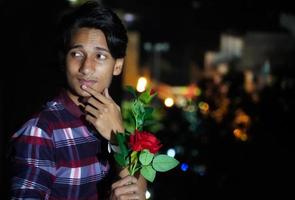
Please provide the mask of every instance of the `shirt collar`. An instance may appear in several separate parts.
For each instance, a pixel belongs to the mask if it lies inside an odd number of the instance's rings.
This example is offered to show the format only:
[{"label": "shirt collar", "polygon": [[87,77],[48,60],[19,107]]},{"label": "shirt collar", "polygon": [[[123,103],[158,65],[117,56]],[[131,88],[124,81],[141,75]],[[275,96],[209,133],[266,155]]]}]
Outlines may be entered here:
[{"label": "shirt collar", "polygon": [[64,105],[65,109],[66,109],[72,114],[75,116],[80,118],[83,113],[81,109],[80,109],[78,105],[75,104],[73,100],[69,97],[65,89],[63,89],[60,93],[57,98],[57,101]]}]

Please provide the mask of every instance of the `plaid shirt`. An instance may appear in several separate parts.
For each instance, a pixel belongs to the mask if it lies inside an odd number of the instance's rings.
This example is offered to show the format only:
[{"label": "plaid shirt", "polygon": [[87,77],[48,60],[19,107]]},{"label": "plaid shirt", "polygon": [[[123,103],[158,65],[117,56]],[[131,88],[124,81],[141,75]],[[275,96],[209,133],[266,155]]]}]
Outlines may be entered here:
[{"label": "plaid shirt", "polygon": [[88,123],[83,120],[83,114],[77,105],[67,96],[63,91],[54,101],[48,102],[45,108],[37,115],[24,124],[24,126],[12,136],[13,162],[12,195],[12,199],[59,199],[57,200],[68,199],[72,200],[79,199],[98,199],[98,194],[97,183],[101,181],[109,171],[109,163],[105,160],[98,160],[99,155],[103,141],[95,131],[89,127]]}]

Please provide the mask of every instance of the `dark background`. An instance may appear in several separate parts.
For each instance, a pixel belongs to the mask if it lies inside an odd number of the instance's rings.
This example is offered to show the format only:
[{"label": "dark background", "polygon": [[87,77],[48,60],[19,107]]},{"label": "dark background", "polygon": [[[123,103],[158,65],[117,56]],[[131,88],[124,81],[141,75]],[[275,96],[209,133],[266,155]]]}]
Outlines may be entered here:
[{"label": "dark background", "polygon": [[[196,142],[200,149],[204,163],[208,163],[208,175],[195,174],[191,169],[185,172],[176,169],[168,173],[159,175],[150,190],[154,193],[154,199],[207,199],[214,195],[240,198],[244,196],[252,196],[257,193],[263,197],[275,195],[283,196],[288,194],[293,196],[292,191],[294,168],[292,161],[294,125],[294,102],[292,96],[294,92],[294,65],[286,67],[282,66],[278,71],[280,78],[288,77],[293,84],[288,91],[281,91],[280,85],[265,93],[263,104],[260,105],[260,116],[265,116],[256,128],[258,133],[253,141],[245,144],[210,136],[211,143],[204,144],[198,140]],[[54,32],[56,23],[60,13],[71,5],[66,1],[58,0],[43,1],[33,0],[22,0],[16,1],[0,0],[1,48],[0,118],[1,177],[0,194],[3,199],[7,198],[8,185],[7,176],[8,169],[6,157],[9,138],[30,115],[38,110],[47,99],[54,95],[62,84],[62,76],[57,63],[54,45]],[[164,80],[171,85],[188,84],[187,69],[177,67],[184,66],[194,57],[201,66],[205,50],[219,50],[219,33],[226,32],[238,34],[243,34],[249,31],[280,32],[287,32],[280,26],[279,18],[282,13],[294,15],[294,5],[281,1],[256,1],[252,0],[236,1],[195,1],[189,0],[172,2],[167,0],[158,1],[134,0],[123,1],[115,0],[101,2],[115,9],[136,14],[137,20],[127,26],[129,30],[138,30],[141,34],[142,42],[170,42],[172,50],[166,55],[173,64],[178,78],[172,76]],[[181,123],[177,111],[171,111],[166,120],[167,127],[174,123]],[[141,64],[148,59],[148,54],[141,49]],[[205,130],[209,133],[218,133],[214,126],[210,126]],[[120,99],[121,91],[114,91],[115,98]],[[192,144],[187,142],[185,146],[188,153]],[[168,142],[178,144],[176,140],[166,138]],[[186,161],[186,157],[179,157],[179,161]],[[119,85],[118,80],[114,85]],[[282,107],[287,106],[287,110]]]}]

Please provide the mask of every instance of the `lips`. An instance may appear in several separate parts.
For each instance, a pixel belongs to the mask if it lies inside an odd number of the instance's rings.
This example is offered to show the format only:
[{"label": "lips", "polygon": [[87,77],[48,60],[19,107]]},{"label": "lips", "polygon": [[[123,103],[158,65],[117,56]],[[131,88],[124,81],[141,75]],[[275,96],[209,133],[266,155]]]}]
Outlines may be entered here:
[{"label": "lips", "polygon": [[91,86],[93,85],[98,81],[92,80],[79,79],[80,84],[82,85]]}]

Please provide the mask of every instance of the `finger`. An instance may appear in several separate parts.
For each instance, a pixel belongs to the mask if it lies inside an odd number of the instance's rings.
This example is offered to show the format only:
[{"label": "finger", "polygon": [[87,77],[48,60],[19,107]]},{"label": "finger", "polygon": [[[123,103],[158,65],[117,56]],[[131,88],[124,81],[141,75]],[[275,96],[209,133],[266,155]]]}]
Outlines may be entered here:
[{"label": "finger", "polygon": [[85,117],[85,119],[89,122],[94,125],[96,121],[96,118],[92,116],[89,114],[88,113]]},{"label": "finger", "polygon": [[108,103],[109,101],[106,97],[92,88],[88,86],[84,85],[82,85],[82,89],[89,93],[90,95],[95,97],[97,99],[103,103]]},{"label": "finger", "polygon": [[114,183],[113,182],[112,188],[114,189],[118,187],[125,186],[123,185],[128,185],[134,183],[138,182],[137,181],[137,179],[133,176],[127,176],[125,177]]},{"label": "finger", "polygon": [[89,113],[94,116],[94,117],[99,118],[100,113],[99,110],[96,109],[89,105],[87,105],[84,110],[88,113]]},{"label": "finger", "polygon": [[101,111],[106,111],[105,108],[106,110],[105,106],[96,99],[94,98],[90,98],[87,100],[88,101],[86,102],[95,108]]},{"label": "finger", "polygon": [[133,185],[118,187],[120,188],[116,188],[114,192],[117,197],[120,197],[120,199],[139,199],[138,187],[134,184],[131,184]]}]

